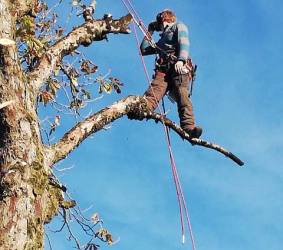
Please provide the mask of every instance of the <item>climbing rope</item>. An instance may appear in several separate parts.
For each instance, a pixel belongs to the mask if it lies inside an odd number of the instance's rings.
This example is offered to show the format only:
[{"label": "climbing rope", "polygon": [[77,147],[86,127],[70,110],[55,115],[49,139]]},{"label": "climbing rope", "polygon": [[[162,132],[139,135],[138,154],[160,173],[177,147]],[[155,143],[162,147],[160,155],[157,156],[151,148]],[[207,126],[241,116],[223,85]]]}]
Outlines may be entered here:
[{"label": "climbing rope", "polygon": [[[177,196],[179,208],[181,225],[182,243],[185,243],[185,230],[183,214],[183,208],[186,217],[188,228],[193,250],[196,250],[194,238],[188,210],[186,202],[181,185],[176,165],[170,139],[169,128],[165,124],[163,119],[162,125],[163,124],[166,140],[167,145],[170,159],[170,163]],[[153,47],[157,47],[151,36],[134,7],[130,0],[122,0],[124,5],[132,16],[134,21],[133,28],[136,42],[137,46],[144,70],[149,86],[151,86],[151,80],[143,57],[140,48],[140,42],[138,38],[138,35],[136,26],[141,30],[144,35]],[[162,99],[163,105],[163,111],[159,105],[157,99],[153,91],[152,91],[159,111],[164,118],[165,116],[165,109],[163,100]]]}]

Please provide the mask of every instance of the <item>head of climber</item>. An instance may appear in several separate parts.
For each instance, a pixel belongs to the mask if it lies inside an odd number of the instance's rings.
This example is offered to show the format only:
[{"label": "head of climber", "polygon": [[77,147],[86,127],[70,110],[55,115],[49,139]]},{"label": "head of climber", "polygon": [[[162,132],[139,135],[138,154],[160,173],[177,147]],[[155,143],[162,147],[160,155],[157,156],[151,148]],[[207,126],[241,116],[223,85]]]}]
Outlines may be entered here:
[{"label": "head of climber", "polygon": [[165,9],[156,16],[157,28],[158,26],[161,31],[168,25],[171,25],[176,22],[176,17],[175,13],[171,10],[169,9]]},{"label": "head of climber", "polygon": [[150,23],[148,27],[148,31],[151,33],[155,32],[153,31],[159,31],[157,32],[163,31],[165,27],[169,25],[169,26],[176,22],[176,17],[175,13],[172,10],[166,9],[161,12],[157,14],[156,19],[156,20]]}]

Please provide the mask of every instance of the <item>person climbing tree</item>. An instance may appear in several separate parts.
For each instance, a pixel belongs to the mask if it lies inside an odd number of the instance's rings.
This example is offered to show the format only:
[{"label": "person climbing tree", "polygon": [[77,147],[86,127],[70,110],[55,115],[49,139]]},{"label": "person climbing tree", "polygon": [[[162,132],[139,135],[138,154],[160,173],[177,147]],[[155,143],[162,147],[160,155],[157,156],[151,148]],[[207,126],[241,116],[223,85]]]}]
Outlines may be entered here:
[{"label": "person climbing tree", "polygon": [[171,97],[177,102],[181,128],[190,135],[190,138],[199,138],[202,133],[202,129],[200,126],[196,126],[193,112],[192,103],[189,97],[191,94],[189,90],[191,85],[193,72],[193,65],[189,56],[189,44],[188,29],[186,25],[180,22],[178,22],[175,14],[172,10],[166,9],[157,15],[155,20],[148,25],[148,31],[151,37],[154,31],[161,32],[159,41],[153,45],[148,36],[145,36],[140,46],[142,55],[148,55],[157,54],[155,65],[155,72],[153,80],[144,95],[149,110],[154,110],[163,96],[168,92]]}]

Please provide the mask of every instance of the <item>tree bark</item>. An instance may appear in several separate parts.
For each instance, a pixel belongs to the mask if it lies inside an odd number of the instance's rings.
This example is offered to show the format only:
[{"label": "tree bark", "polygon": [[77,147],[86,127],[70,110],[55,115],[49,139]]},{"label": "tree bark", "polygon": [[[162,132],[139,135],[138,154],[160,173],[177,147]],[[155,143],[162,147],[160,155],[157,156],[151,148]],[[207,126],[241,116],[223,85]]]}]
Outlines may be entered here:
[{"label": "tree bark", "polygon": [[95,41],[104,39],[107,33],[130,33],[128,25],[131,21],[130,14],[115,21],[108,18],[101,20],[91,20],[76,28],[63,38],[52,46],[39,61],[38,65],[28,74],[23,73],[19,59],[16,43],[16,23],[20,22],[20,18],[27,14],[34,15],[33,10],[38,0],[0,0],[0,7],[0,219],[0,249],[11,250],[32,249],[36,250],[43,249],[44,223],[49,222],[58,211],[63,201],[63,195],[60,185],[54,185],[54,180],[51,180],[51,162],[47,160],[46,149],[41,140],[40,131],[36,109],[36,98],[40,87],[53,71],[62,58],[76,49],[80,45],[86,46]]},{"label": "tree bark", "polygon": [[60,185],[54,185],[54,181],[50,177],[52,176],[51,169],[52,162],[46,156],[46,149],[42,142],[36,109],[36,98],[40,87],[53,71],[62,58],[76,49],[80,45],[86,46],[95,41],[104,39],[107,33],[130,33],[128,25],[131,21],[130,14],[115,21],[108,18],[101,20],[91,20],[74,29],[65,37],[53,45],[39,61],[38,65],[28,74],[23,73],[19,59],[16,43],[16,23],[26,14],[33,15],[33,8],[37,5],[38,0],[0,0],[0,7],[0,219],[0,249],[11,250],[32,249],[36,250],[43,249],[44,223],[49,222],[63,205],[63,195]]},{"label": "tree bark", "polygon": [[[50,220],[58,210],[59,202],[62,198],[61,191],[49,184],[49,166],[47,166],[44,159],[43,150],[35,106],[35,96],[28,85],[19,61],[16,44],[12,45],[0,45],[0,103],[11,102],[0,109],[0,219],[0,249],[9,250],[34,249],[38,250],[43,248],[44,223]],[[13,11],[15,7],[12,1],[5,0],[1,0],[0,5],[0,38],[15,40],[16,18]]]}]

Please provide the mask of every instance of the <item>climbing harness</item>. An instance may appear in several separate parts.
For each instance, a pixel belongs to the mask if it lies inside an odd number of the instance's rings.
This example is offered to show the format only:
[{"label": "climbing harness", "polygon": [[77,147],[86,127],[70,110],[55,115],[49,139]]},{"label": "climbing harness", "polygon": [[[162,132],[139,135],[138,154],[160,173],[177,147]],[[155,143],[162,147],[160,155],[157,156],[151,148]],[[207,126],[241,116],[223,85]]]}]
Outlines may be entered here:
[{"label": "climbing harness", "polygon": [[[181,185],[176,165],[170,139],[169,128],[165,124],[163,119],[162,125],[163,124],[166,140],[167,145],[170,159],[170,163],[177,195],[178,202],[180,215],[181,227],[182,239],[182,243],[185,243],[185,232],[184,213],[186,218],[186,219],[193,250],[197,250],[196,249],[190,218],[186,202]],[[133,27],[135,38],[145,74],[150,87],[151,82],[146,65],[139,46],[140,43],[138,38],[137,27],[138,27],[149,42],[152,47],[159,49],[141,19],[130,0],[122,0],[124,5],[132,16],[134,21]],[[155,100],[157,104],[158,109],[162,116],[165,117],[165,109],[163,100],[162,99],[163,105],[163,111],[158,103],[156,96],[154,95]]]}]

